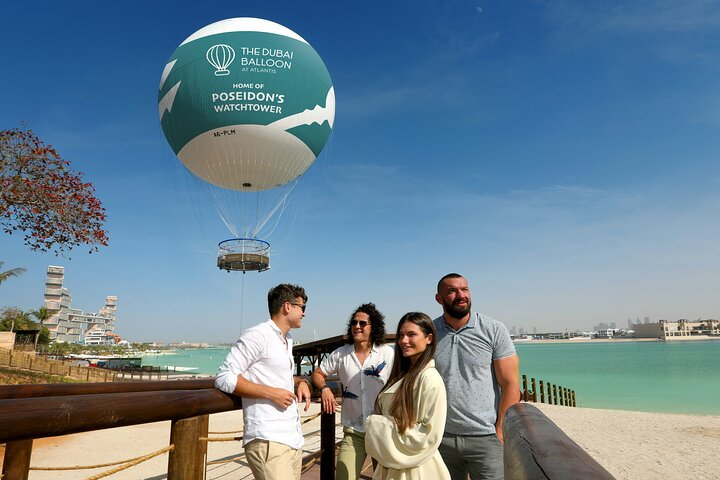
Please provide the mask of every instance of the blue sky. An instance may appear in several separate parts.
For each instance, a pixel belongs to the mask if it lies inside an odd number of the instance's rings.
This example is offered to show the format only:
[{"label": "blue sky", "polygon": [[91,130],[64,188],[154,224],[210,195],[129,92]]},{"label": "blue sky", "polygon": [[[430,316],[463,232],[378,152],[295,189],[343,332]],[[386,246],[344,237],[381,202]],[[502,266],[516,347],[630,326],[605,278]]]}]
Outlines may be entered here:
[{"label": "blue sky", "polygon": [[[266,290],[280,282],[305,285],[310,298],[303,328],[293,335],[302,341],[341,333],[351,311],[360,303],[373,300],[386,315],[391,331],[404,312],[417,309],[436,316],[435,285],[441,275],[455,270],[469,278],[475,307],[511,326],[541,330],[584,330],[601,321],[625,326],[628,318],[720,318],[720,226],[720,4],[703,1],[485,1],[471,2],[247,2],[62,2],[12,1],[3,6],[3,74],[0,78],[0,128],[18,127],[22,120],[92,182],[107,211],[110,246],[91,256],[78,247],[66,258],[29,251],[18,236],[0,235],[0,257],[6,268],[25,267],[28,273],[0,285],[0,306],[40,307],[47,265],[63,265],[75,307],[97,312],[106,295],[118,295],[117,334],[134,341],[233,341],[242,329],[266,319]],[[272,270],[259,274],[224,273],[215,268],[216,243],[230,236],[195,182],[190,181],[165,141],[157,118],[157,90],[163,67],[179,43],[202,26],[228,17],[261,17],[285,25],[304,37],[321,55],[332,77],[337,97],[334,131],[327,147],[299,183],[273,236]]]}]

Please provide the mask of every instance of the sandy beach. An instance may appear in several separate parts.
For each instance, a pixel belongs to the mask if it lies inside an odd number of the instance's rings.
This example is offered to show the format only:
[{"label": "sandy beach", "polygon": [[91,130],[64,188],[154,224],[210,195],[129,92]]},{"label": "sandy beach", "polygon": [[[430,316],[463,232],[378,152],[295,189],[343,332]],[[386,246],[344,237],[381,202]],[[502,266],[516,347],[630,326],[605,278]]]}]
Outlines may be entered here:
[{"label": "sandy beach", "polygon": [[565,407],[542,404],[534,404],[569,436],[618,479],[648,480],[655,479],[715,479],[719,477],[718,467],[720,463],[720,416],[708,416],[652,413]]},{"label": "sandy beach", "polygon": [[[651,479],[713,479],[718,477],[718,459],[720,455],[720,416],[680,415],[564,407],[541,404],[535,404],[569,436],[618,479],[646,480]],[[32,455],[31,467],[86,465],[110,462],[137,457],[162,449],[168,445],[170,430],[170,421],[37,440]],[[242,451],[240,441],[224,441],[209,443],[207,479],[250,478],[249,470],[239,455]],[[108,477],[113,479],[134,480],[158,480],[166,478],[167,453]],[[90,470],[54,471],[32,470],[29,478],[33,480],[74,480],[84,479],[113,467],[106,467]],[[235,432],[242,429],[242,411],[210,415],[210,432]],[[306,439],[305,452],[316,451],[319,447],[319,434]],[[319,417],[303,425],[303,430],[307,433],[319,432]],[[302,417],[314,416],[319,410],[319,404],[313,404],[309,413],[301,412]],[[217,438],[234,436],[240,433],[218,433],[210,436]]]}]

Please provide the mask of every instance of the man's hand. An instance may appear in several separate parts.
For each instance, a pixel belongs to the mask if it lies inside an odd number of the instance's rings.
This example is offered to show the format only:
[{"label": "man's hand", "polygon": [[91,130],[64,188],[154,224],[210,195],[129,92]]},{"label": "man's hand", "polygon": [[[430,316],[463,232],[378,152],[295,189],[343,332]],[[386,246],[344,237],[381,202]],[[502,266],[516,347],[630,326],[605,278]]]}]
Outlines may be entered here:
[{"label": "man's hand", "polygon": [[301,381],[297,387],[297,397],[298,403],[305,401],[305,406],[304,411],[308,411],[310,405],[311,395],[309,384],[305,381]]},{"label": "man's hand", "polygon": [[336,410],[336,401],[335,396],[331,389],[332,388],[323,388],[321,395],[321,400],[324,413],[334,413]]},{"label": "man's hand", "polygon": [[496,434],[502,445],[503,444],[504,446],[504,439],[502,429],[502,427],[498,428],[500,429],[496,428]]},{"label": "man's hand", "polygon": [[275,405],[284,410],[288,408],[297,398],[293,392],[280,388],[266,387],[270,389],[266,398],[272,401]]}]

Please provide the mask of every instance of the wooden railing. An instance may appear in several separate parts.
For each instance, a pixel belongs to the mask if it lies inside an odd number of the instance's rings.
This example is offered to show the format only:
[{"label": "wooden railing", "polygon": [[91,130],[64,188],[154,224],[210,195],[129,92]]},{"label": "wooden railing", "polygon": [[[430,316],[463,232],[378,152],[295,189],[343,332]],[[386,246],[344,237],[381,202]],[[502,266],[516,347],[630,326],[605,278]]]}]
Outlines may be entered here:
[{"label": "wooden railing", "polygon": [[522,379],[521,396],[522,400],[526,402],[545,403],[565,406],[576,407],[576,396],[574,390],[554,384],[546,383],[542,380],[539,381],[539,391],[535,378],[531,378],[530,387],[528,389],[528,380],[526,375],[522,375]]},{"label": "wooden railing", "polygon": [[[2,480],[27,480],[30,467],[33,439],[125,426],[171,420],[170,442],[172,449],[169,454],[167,480],[195,480],[202,477],[207,453],[207,442],[200,439],[208,437],[208,414],[241,409],[241,398],[226,394],[214,388],[214,378],[192,380],[69,384],[27,385],[0,385],[0,444],[7,442],[2,471]],[[321,480],[333,480],[335,472],[335,440],[336,418],[334,413],[321,415],[321,430],[320,451],[310,456],[309,463],[314,463],[313,458],[319,457]],[[319,391],[314,391],[314,396],[319,397]]]},{"label": "wooden railing", "polygon": [[505,478],[509,480],[609,480],[615,478],[549,419],[536,407],[527,403],[519,403],[508,409],[503,425],[504,445],[504,466]]},{"label": "wooden railing", "polygon": [[209,414],[241,409],[241,398],[224,393],[214,388],[213,379],[120,383],[0,386],[0,444],[7,442],[2,472],[4,480],[24,480],[28,478],[33,439],[124,426],[171,420],[171,449],[168,462],[168,480],[194,480],[203,477],[204,460],[208,444],[198,439],[207,436]]},{"label": "wooden railing", "polygon": [[[226,394],[214,388],[214,378],[193,380],[80,384],[0,386],[0,444],[7,443],[2,471],[4,480],[28,480],[33,439],[168,420],[172,420],[167,480],[194,480],[202,478],[208,442],[201,440],[208,437],[208,414],[241,409],[241,398]],[[614,478],[535,407],[527,403],[521,403],[509,408],[504,423],[506,478],[519,480],[542,479],[609,479]],[[323,414],[321,418],[321,446],[316,455],[320,457],[320,479],[333,480],[335,471],[335,414]]]}]

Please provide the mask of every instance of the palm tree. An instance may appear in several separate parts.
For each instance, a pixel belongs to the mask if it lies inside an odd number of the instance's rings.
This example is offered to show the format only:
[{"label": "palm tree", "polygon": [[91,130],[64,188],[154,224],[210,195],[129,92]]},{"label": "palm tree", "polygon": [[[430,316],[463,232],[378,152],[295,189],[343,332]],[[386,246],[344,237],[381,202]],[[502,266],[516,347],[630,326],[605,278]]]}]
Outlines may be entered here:
[{"label": "palm tree", "polygon": [[[27,271],[23,268],[15,268],[5,271],[0,271],[0,284],[6,280],[12,277],[16,277]],[[5,262],[0,261],[0,270]]]},{"label": "palm tree", "polygon": [[54,314],[45,307],[46,306],[42,306],[37,310],[31,310],[29,313],[33,316],[39,321],[40,325],[43,325],[45,320],[46,320]]}]

